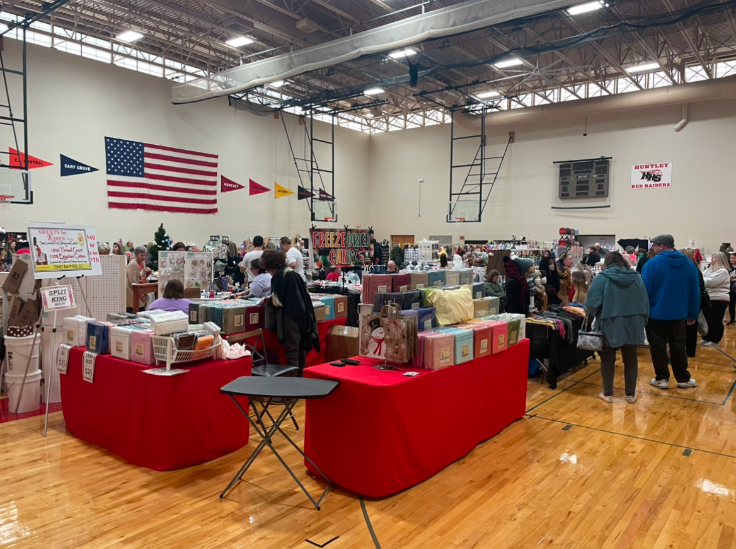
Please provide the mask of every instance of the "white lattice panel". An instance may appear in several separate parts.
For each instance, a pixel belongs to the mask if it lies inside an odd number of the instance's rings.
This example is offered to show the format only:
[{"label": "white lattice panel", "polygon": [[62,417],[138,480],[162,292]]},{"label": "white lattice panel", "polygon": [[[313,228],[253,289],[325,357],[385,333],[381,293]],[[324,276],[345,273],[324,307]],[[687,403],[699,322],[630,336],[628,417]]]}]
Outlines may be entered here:
[{"label": "white lattice panel", "polygon": [[100,256],[102,271],[102,276],[85,277],[86,283],[87,300],[90,316],[99,320],[106,320],[108,313],[117,313],[124,312],[126,308],[125,272],[126,264],[126,257],[118,255]]}]

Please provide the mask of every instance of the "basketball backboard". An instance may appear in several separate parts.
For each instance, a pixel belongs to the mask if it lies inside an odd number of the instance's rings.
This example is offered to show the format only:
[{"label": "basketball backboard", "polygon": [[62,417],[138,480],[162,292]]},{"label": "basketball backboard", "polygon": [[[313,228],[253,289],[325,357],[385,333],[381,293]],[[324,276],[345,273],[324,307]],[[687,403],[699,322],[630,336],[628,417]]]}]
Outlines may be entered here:
[{"label": "basketball backboard", "polygon": [[464,200],[460,201],[448,202],[448,211],[447,222],[476,222],[480,221],[481,202],[478,200]]},{"label": "basketball backboard", "polygon": [[4,200],[12,204],[32,204],[31,179],[30,171],[15,169],[0,168],[0,196],[4,197]]},{"label": "basketball backboard", "polygon": [[336,202],[320,201],[315,200],[313,203],[314,210],[313,215],[313,221],[324,222],[337,222],[337,215]]}]

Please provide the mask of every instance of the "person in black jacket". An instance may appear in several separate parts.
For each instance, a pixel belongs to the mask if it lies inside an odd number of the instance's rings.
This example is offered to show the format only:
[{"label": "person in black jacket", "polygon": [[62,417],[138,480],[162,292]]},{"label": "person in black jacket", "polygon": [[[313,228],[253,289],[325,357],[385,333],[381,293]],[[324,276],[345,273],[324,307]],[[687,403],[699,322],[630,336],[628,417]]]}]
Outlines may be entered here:
[{"label": "person in black jacket", "polygon": [[[692,358],[696,356],[698,329],[697,321],[696,323],[686,326],[686,352],[687,356]],[[706,290],[703,275],[698,262],[695,260],[692,249],[683,249],[679,251],[693,262],[697,267],[701,300],[700,308],[702,310],[704,306],[703,297],[706,294]]]},{"label": "person in black jacket", "polygon": [[585,264],[591,267],[595,266],[596,264],[600,262],[600,254],[597,252],[595,247],[592,246],[588,248],[588,253],[585,259]]},{"label": "person in black jacket", "polygon": [[306,365],[306,355],[313,347],[318,353],[320,349],[319,337],[314,309],[304,281],[298,273],[286,265],[286,254],[281,250],[265,250],[260,259],[261,269],[267,270],[272,277],[271,282],[272,293],[269,304],[275,310],[276,330],[279,341],[285,346],[287,364],[299,367],[301,376]]},{"label": "person in black jacket", "polygon": [[642,248],[639,249],[638,260],[636,270],[640,275],[643,268],[647,261],[653,257],[653,250],[649,250],[647,251]]}]

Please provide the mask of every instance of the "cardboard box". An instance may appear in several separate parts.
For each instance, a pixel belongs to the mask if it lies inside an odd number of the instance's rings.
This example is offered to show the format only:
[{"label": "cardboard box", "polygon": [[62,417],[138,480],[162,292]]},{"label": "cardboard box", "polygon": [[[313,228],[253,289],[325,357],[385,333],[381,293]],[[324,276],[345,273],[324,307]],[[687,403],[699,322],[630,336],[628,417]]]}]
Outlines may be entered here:
[{"label": "cardboard box", "polygon": [[335,295],[334,298],[334,316],[336,319],[343,318],[347,318],[348,300],[347,296]]},{"label": "cardboard box", "polygon": [[359,355],[359,341],[360,331],[358,327],[334,326],[329,330],[327,337],[327,358],[328,362],[345,358],[351,358]]},{"label": "cardboard box", "polygon": [[5,280],[2,287],[3,290],[9,293],[14,293],[18,292],[24,277],[28,268],[28,264],[24,261],[18,260],[16,259],[9,274]]},{"label": "cardboard box", "polygon": [[317,323],[324,322],[326,319],[327,308],[324,306],[320,306],[314,308],[315,315]]}]

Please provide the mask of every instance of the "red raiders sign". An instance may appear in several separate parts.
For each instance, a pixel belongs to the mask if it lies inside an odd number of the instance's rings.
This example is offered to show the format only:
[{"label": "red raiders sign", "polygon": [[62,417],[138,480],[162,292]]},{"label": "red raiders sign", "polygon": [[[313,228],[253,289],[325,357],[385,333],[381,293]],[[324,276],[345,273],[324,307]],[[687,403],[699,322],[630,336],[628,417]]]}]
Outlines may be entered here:
[{"label": "red raiders sign", "polygon": [[648,189],[672,188],[672,163],[654,163],[650,164],[642,164],[632,165],[631,178],[631,190]]}]

